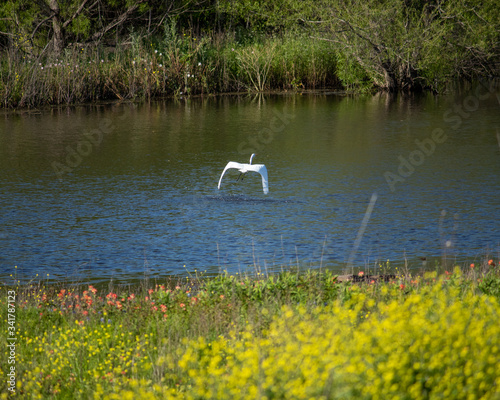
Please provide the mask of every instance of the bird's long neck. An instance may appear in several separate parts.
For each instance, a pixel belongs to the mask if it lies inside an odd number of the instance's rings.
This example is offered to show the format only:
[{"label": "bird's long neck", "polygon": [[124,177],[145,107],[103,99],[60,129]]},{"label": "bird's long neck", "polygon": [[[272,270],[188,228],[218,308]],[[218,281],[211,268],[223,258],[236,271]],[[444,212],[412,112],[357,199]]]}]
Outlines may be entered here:
[{"label": "bird's long neck", "polygon": [[251,165],[252,163],[253,157],[254,159],[255,154],[252,154],[250,158],[249,164]]}]

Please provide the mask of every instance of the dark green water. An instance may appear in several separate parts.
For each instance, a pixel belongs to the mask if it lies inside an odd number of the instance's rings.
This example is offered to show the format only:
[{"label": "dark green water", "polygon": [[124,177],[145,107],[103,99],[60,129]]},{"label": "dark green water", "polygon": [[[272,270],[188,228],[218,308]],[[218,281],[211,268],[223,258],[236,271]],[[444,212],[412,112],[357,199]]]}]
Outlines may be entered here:
[{"label": "dark green water", "polygon": [[[127,282],[139,277],[183,274],[187,271],[232,272],[273,271],[291,267],[331,268],[340,272],[348,266],[371,268],[390,260],[392,264],[420,270],[424,256],[428,267],[438,261],[450,265],[477,262],[500,254],[500,177],[500,88],[475,84],[448,96],[346,96],[325,93],[181,99],[147,104],[113,104],[1,114],[0,127],[0,280],[7,281],[15,272],[18,278],[76,279],[93,282],[112,277]],[[225,175],[221,190],[216,189],[220,174],[228,161],[247,162],[252,152],[258,153],[253,162],[266,164],[269,174],[269,195],[263,193],[260,176],[249,172],[242,182],[236,182],[237,171]]]}]

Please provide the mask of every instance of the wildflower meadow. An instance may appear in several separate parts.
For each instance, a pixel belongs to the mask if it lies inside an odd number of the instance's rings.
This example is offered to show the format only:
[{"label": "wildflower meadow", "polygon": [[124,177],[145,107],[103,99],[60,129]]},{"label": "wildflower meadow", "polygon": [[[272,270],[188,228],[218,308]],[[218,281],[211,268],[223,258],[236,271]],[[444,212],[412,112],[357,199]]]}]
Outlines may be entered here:
[{"label": "wildflower meadow", "polygon": [[[1,381],[0,398],[47,399],[425,399],[500,399],[500,269],[497,260],[442,272],[377,276],[361,270],[345,280],[327,270],[298,272],[286,271],[277,274],[248,276],[224,274],[213,277],[198,275],[154,282],[144,281],[137,285],[91,285],[39,282],[21,285],[15,283],[0,287],[1,344],[4,354],[0,361]],[[14,363],[9,363],[9,326],[14,326],[16,335]],[[14,390],[9,390],[8,373],[15,368]],[[11,313],[15,313],[15,323],[9,322]],[[7,299],[15,292],[15,303]]]}]

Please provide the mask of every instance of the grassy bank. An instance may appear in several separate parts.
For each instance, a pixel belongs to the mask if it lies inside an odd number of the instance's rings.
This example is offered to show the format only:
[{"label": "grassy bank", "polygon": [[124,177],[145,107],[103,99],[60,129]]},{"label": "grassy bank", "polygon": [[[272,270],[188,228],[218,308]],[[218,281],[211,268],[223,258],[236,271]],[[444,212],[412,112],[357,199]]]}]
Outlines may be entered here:
[{"label": "grassy bank", "polygon": [[[3,324],[0,342],[5,354],[0,360],[2,376],[1,398],[8,398],[6,371],[15,366],[15,390],[22,398],[59,399],[156,399],[165,398],[196,399],[281,398],[300,399],[445,398],[449,399],[498,398],[500,385],[497,368],[500,355],[500,270],[494,261],[462,271],[458,268],[440,275],[433,271],[422,276],[398,275],[388,281],[342,282],[330,272],[309,271],[301,274],[286,272],[270,276],[223,275],[208,279],[193,277],[181,281],[147,282],[135,287],[76,287],[69,284],[46,285],[41,282],[21,287],[1,287],[0,292],[0,314]],[[7,348],[7,337],[15,326],[16,348]],[[14,308],[9,295],[16,297]],[[9,365],[9,355],[16,360]]]},{"label": "grassy bank", "polygon": [[22,52],[10,51],[0,59],[0,103],[3,108],[34,107],[45,105],[75,104],[113,99],[140,100],[175,95],[210,94],[238,91],[250,91],[311,89],[337,86],[335,54],[328,43],[317,41],[306,36],[288,35],[279,37],[263,36],[239,36],[235,34],[214,34],[201,37],[195,37],[178,33],[174,27],[163,37],[145,40],[133,36],[125,43],[113,48],[72,46],[56,59],[26,57]]}]

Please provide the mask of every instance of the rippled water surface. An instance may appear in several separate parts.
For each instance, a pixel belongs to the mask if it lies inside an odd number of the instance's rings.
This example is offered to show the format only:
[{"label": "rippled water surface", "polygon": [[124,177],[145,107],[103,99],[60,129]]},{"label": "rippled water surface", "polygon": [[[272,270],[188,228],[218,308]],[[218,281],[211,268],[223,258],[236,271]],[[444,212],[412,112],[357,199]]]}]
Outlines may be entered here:
[{"label": "rippled water surface", "polygon": [[[353,97],[329,93],[224,97],[157,102],[146,104],[114,104],[0,114],[0,280],[6,281],[12,273],[20,278],[76,279],[93,282],[113,278],[122,281],[200,271],[212,274],[224,270],[235,272],[273,271],[293,267],[331,268],[341,273],[346,267],[374,267],[389,260],[393,264],[420,270],[424,257],[428,266],[438,262],[455,263],[478,262],[500,253],[500,175],[500,91],[473,84],[453,95],[394,97],[383,95]],[[248,162],[251,153],[258,153],[253,162],[268,166],[270,194],[264,195],[260,177],[253,172],[237,183],[238,171],[228,171],[219,191],[216,184],[227,161]]]}]

